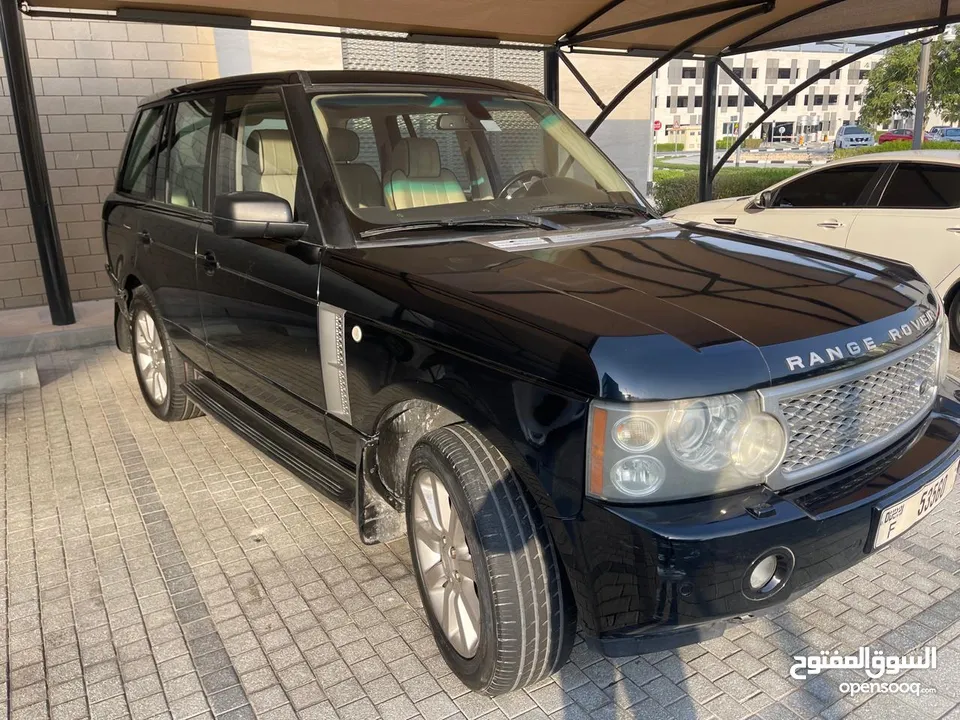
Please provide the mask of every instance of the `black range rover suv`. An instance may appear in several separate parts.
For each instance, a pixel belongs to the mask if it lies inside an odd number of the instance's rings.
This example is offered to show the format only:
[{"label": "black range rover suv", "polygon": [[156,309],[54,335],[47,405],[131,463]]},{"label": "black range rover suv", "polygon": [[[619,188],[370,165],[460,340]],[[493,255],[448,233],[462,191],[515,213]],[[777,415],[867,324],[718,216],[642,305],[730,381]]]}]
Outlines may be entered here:
[{"label": "black range rover suv", "polygon": [[445,659],[467,686],[495,695],[534,681],[565,663],[578,621],[588,642],[609,655],[631,654],[694,642],[791,599],[894,539],[939,504],[955,483],[960,432],[959,386],[946,378],[948,343],[941,304],[921,278],[903,264],[770,237],[664,222],[580,130],[533,90],[513,83],[445,76],[359,72],[295,72],[232,78],[186,86],[144,102],[133,126],[116,187],[102,211],[110,274],[117,288],[117,344],[130,354],[145,400],[157,417],[173,422],[208,413],[229,425],[356,516],[359,535],[368,544],[407,534],[426,615]]}]

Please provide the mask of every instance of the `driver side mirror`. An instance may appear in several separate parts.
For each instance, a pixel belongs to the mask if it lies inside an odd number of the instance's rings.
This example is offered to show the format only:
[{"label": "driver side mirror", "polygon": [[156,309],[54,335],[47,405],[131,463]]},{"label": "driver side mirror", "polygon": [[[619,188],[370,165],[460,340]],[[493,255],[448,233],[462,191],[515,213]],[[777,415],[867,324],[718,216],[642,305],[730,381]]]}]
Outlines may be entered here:
[{"label": "driver side mirror", "polygon": [[770,190],[763,190],[754,200],[754,205],[759,208],[763,209],[772,208],[774,205],[774,193]]},{"label": "driver side mirror", "polygon": [[213,230],[219,236],[247,239],[270,239],[293,242],[298,241],[308,230],[308,224],[294,221],[290,205],[285,199],[270,193],[255,191],[240,191],[218,195],[214,200],[213,213]]}]

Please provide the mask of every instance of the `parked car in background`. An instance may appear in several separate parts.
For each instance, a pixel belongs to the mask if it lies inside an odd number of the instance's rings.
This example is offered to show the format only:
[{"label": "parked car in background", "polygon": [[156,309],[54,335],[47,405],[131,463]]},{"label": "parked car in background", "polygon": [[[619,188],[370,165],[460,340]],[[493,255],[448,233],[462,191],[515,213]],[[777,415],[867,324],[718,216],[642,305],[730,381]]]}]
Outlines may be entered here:
[{"label": "parked car in background", "polygon": [[960,168],[960,151],[910,151],[873,154],[842,160],[793,176],[754,196],[699,203],[667,213],[672,219],[733,227],[816,242],[903,261],[914,266],[939,293],[948,307],[954,342],[960,342]]},{"label": "parked car in background", "polygon": [[[367,545],[407,537],[413,578],[440,655],[466,686],[493,696],[536,682],[560,670],[572,651],[578,624],[589,647],[612,656],[651,652],[719,636],[727,625],[771,611],[888,544],[943,503],[955,484],[960,453],[960,385],[947,377],[947,331],[942,303],[909,266],[828,248],[662,220],[582,131],[533,89],[510,82],[454,76],[360,71],[296,72],[227,77],[168,90],[141,103],[102,217],[110,276],[116,292],[116,336],[153,416],[168,422],[208,413],[266,452],[347,512],[342,521]],[[170,433],[137,421],[152,449]],[[335,523],[329,550],[351,545]],[[301,496],[304,518],[319,508]],[[196,444],[218,440],[201,428]]]},{"label": "parked car in background", "polygon": [[834,149],[844,149],[874,146],[875,142],[873,134],[858,126],[852,125],[847,125],[840,128],[837,132],[834,143]]},{"label": "parked car in background", "polygon": [[881,134],[877,139],[878,144],[883,144],[889,142],[908,140],[913,140],[913,130],[904,128],[887,131]]},{"label": "parked car in background", "polygon": [[942,135],[945,130],[951,129],[951,126],[942,126],[934,126],[930,128],[930,130],[925,133],[925,140],[934,141],[940,140]]},{"label": "parked car in background", "polygon": [[940,134],[937,139],[941,141],[954,142],[960,142],[960,128],[945,128]]}]

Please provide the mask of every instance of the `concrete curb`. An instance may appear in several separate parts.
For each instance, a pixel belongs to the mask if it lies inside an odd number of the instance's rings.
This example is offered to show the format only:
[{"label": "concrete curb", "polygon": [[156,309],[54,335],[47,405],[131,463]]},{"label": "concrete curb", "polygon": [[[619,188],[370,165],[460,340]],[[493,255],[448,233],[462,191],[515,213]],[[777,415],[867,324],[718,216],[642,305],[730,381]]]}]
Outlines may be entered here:
[{"label": "concrete curb", "polygon": [[17,360],[0,362],[0,395],[22,391],[28,389],[41,387],[36,366],[35,358],[23,358]]},{"label": "concrete curb", "polygon": [[18,337],[0,338],[0,360],[33,356],[38,354],[112,344],[114,340],[113,328],[108,326],[74,329],[66,328],[58,331]]}]

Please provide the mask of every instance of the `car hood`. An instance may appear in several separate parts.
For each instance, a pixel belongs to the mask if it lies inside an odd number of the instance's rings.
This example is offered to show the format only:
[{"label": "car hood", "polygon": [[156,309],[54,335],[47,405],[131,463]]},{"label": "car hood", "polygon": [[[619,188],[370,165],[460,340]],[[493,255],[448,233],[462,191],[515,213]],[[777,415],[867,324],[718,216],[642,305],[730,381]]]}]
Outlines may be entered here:
[{"label": "car hood", "polygon": [[364,288],[368,296],[360,313],[472,356],[596,396],[619,400],[676,398],[743,390],[806,377],[851,365],[911,342],[931,329],[939,306],[932,292],[908,266],[794,241],[784,242],[766,236],[657,221],[599,230],[519,235],[505,240],[503,234],[440,242],[428,241],[331,251],[322,270],[321,295],[332,296],[345,278]]}]

